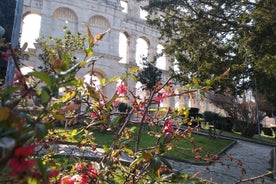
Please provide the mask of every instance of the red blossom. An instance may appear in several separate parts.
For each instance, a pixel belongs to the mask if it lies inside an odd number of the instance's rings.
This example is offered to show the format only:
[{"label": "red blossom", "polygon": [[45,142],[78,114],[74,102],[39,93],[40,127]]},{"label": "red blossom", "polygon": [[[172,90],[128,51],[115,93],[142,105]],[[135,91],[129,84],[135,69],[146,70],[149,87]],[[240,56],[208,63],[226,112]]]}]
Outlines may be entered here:
[{"label": "red blossom", "polygon": [[166,98],[167,98],[168,95],[167,92],[161,92],[157,94],[158,95],[153,98],[155,102],[159,104],[161,102]]},{"label": "red blossom", "polygon": [[172,133],[173,132],[172,119],[169,119],[165,122],[164,127],[162,131],[163,134]]},{"label": "red blossom", "polygon": [[27,158],[29,156],[33,154],[34,152],[34,146],[27,146],[25,147],[20,147],[15,150],[15,157],[11,158],[8,164],[8,166],[12,169],[10,173],[10,175],[16,175],[24,173],[28,168],[32,168],[34,166],[35,162],[35,160],[31,160]]},{"label": "red blossom", "polygon": [[27,160],[24,158],[19,158],[15,157],[15,158],[10,159],[8,166],[13,170],[10,172],[10,176],[11,174],[12,176],[24,173],[28,168],[32,168],[34,166],[35,162],[35,160]]},{"label": "red blossom", "polygon": [[54,169],[52,169],[51,171],[50,169],[49,176],[50,178],[55,177],[57,177],[59,175],[59,171]]},{"label": "red blossom", "polygon": [[25,157],[29,156],[33,154],[35,149],[34,146],[28,146],[24,147],[20,147],[15,150],[15,155],[18,157]]},{"label": "red blossom", "polygon": [[77,179],[70,176],[71,175],[67,175],[63,177],[62,177],[60,181],[60,184],[74,184],[76,180]]},{"label": "red blossom", "polygon": [[125,84],[123,83],[121,83],[121,84],[117,86],[117,93],[118,95],[122,95],[126,94],[128,89],[127,88]]}]

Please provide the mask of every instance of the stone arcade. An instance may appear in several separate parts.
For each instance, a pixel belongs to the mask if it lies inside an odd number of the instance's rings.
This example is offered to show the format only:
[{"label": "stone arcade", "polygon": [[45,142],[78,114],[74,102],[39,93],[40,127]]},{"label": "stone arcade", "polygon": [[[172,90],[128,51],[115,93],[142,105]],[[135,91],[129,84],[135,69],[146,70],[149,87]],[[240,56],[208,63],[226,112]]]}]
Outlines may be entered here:
[{"label": "stone arcade", "polygon": [[[110,28],[111,30],[95,48],[94,55],[99,56],[103,56],[96,64],[95,69],[96,73],[93,80],[97,81],[103,78],[108,79],[115,76],[119,76],[125,72],[132,66],[139,65],[141,61],[141,57],[153,58],[155,54],[161,52],[163,48],[162,43],[158,38],[158,31],[146,24],[145,17],[148,13],[141,9],[142,4],[134,0],[51,0],[25,0],[24,3],[21,44],[26,41],[29,42],[29,49],[33,54],[24,62],[33,69],[40,65],[37,59],[38,49],[33,44],[38,37],[50,35],[56,37],[62,37],[63,33],[62,25],[66,25],[73,33],[79,32],[85,34],[85,28],[84,23],[88,23],[93,35],[104,31]],[[180,97],[170,98],[162,104],[165,107],[169,105],[177,107],[187,106],[200,108],[200,112],[209,111],[214,111],[223,115],[223,111],[217,108],[206,99],[202,101],[198,91],[196,93]],[[157,59],[156,66],[162,70],[165,80],[170,64],[164,56]],[[108,96],[112,96],[115,85],[106,87],[104,92]],[[90,74],[88,69],[83,69],[77,75],[83,76],[89,80]],[[139,92],[138,85],[128,81],[128,87]],[[35,32],[30,36],[26,36],[28,28]],[[33,20],[31,17],[37,17]]]}]

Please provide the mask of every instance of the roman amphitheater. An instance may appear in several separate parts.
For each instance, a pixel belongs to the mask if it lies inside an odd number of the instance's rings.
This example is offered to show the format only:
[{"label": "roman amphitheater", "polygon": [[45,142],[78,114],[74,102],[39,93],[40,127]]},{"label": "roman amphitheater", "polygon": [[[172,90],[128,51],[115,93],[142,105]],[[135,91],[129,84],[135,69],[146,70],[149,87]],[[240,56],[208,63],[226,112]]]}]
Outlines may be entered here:
[{"label": "roman amphitheater", "polygon": [[[95,56],[103,56],[96,62],[95,69],[96,73],[92,76],[94,81],[99,81],[103,78],[109,79],[115,76],[120,76],[128,70],[132,66],[141,65],[141,57],[153,58],[157,53],[161,53],[163,48],[162,41],[158,39],[158,31],[147,25],[145,19],[147,12],[141,9],[142,4],[134,0],[54,0],[24,0],[23,19],[21,29],[21,44],[28,41],[28,50],[33,54],[24,61],[29,66],[22,69],[27,72],[38,67],[40,62],[37,59],[39,49],[35,43],[36,38],[49,35],[56,37],[62,37],[64,32],[62,28],[64,24],[74,33],[78,32],[85,34],[85,28],[84,23],[89,24],[92,34],[96,34],[104,31],[110,28],[111,30],[95,48],[94,53]],[[166,106],[171,105],[177,107],[196,107],[200,109],[200,112],[209,111],[213,111],[224,115],[223,111],[217,108],[206,99],[201,97],[199,91],[185,96],[170,98],[161,105]],[[164,55],[156,60],[156,66],[163,71],[165,80],[169,67],[172,67]],[[77,74],[84,77],[86,81],[91,79],[90,69],[87,68],[82,70]],[[139,93],[139,85],[129,81],[127,87]],[[114,86],[108,86],[104,91],[107,96],[111,96],[114,92]]]}]

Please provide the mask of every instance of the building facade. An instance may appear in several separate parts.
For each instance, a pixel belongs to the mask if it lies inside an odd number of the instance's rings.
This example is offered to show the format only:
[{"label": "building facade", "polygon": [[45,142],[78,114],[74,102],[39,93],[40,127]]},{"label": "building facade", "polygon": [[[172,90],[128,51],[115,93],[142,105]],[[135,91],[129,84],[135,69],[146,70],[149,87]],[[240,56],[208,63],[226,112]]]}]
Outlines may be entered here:
[{"label": "building facade", "polygon": [[[37,50],[34,43],[36,38],[43,36],[47,36],[62,37],[64,31],[62,28],[65,24],[71,32],[75,33],[79,32],[85,35],[85,24],[88,24],[91,30],[94,35],[109,29],[111,30],[94,49],[94,55],[103,57],[96,62],[95,69],[96,72],[94,77],[99,80],[103,78],[109,79],[115,76],[120,76],[126,72],[131,66],[139,66],[143,57],[148,57],[150,61],[156,54],[161,52],[163,48],[158,31],[146,24],[145,17],[148,14],[140,7],[144,5],[134,0],[43,0],[25,0],[23,14],[21,43],[28,42],[29,48],[34,54],[25,61],[30,68],[37,68],[39,64],[37,60]],[[216,107],[209,103],[207,99],[202,98],[198,92],[186,96],[170,98],[162,105],[169,106],[167,105],[178,107],[187,106],[200,108],[202,113],[207,110],[212,111],[217,111]],[[165,78],[170,65],[165,56],[163,56],[157,59],[156,66],[162,70]],[[77,75],[83,76],[89,80],[90,74],[89,68],[80,71]],[[105,88],[105,94],[109,96],[113,95],[115,86],[111,86]],[[128,86],[131,90],[139,91],[139,85],[129,81]]]}]

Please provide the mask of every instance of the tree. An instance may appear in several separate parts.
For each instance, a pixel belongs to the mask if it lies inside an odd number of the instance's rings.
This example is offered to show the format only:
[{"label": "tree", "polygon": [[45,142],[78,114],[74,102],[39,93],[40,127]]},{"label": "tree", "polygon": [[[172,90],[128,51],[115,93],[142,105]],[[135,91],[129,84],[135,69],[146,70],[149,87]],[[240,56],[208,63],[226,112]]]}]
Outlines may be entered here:
[{"label": "tree", "polygon": [[275,83],[275,73],[276,69],[275,54],[275,19],[275,6],[276,2],[272,0],[260,0],[256,1],[244,0],[239,1],[233,0],[225,0],[227,1],[215,0],[206,1],[200,0],[149,0],[149,5],[145,8],[151,13],[147,22],[160,30],[160,39],[164,40],[166,44],[164,53],[171,57],[171,61],[177,63],[179,67],[179,71],[174,74],[177,79],[183,83],[187,83],[190,79],[195,78],[200,79],[198,84],[202,85],[211,84],[216,91],[225,91],[226,89],[234,96],[241,94],[247,89],[257,89],[266,95],[267,99],[271,101],[274,106],[276,106],[275,96],[276,90],[270,85]]},{"label": "tree", "polygon": [[275,89],[276,81],[275,82],[276,74],[276,49],[275,51],[276,43],[276,2],[272,0],[260,0],[256,5],[254,9],[251,14],[251,23],[248,30],[242,30],[242,31],[238,40],[240,44],[240,48],[242,53],[249,58],[252,65],[251,70],[252,70],[251,75],[252,82],[250,86],[255,86],[255,88],[263,94],[266,99],[274,105],[274,110],[275,112],[276,97],[276,93]]}]

